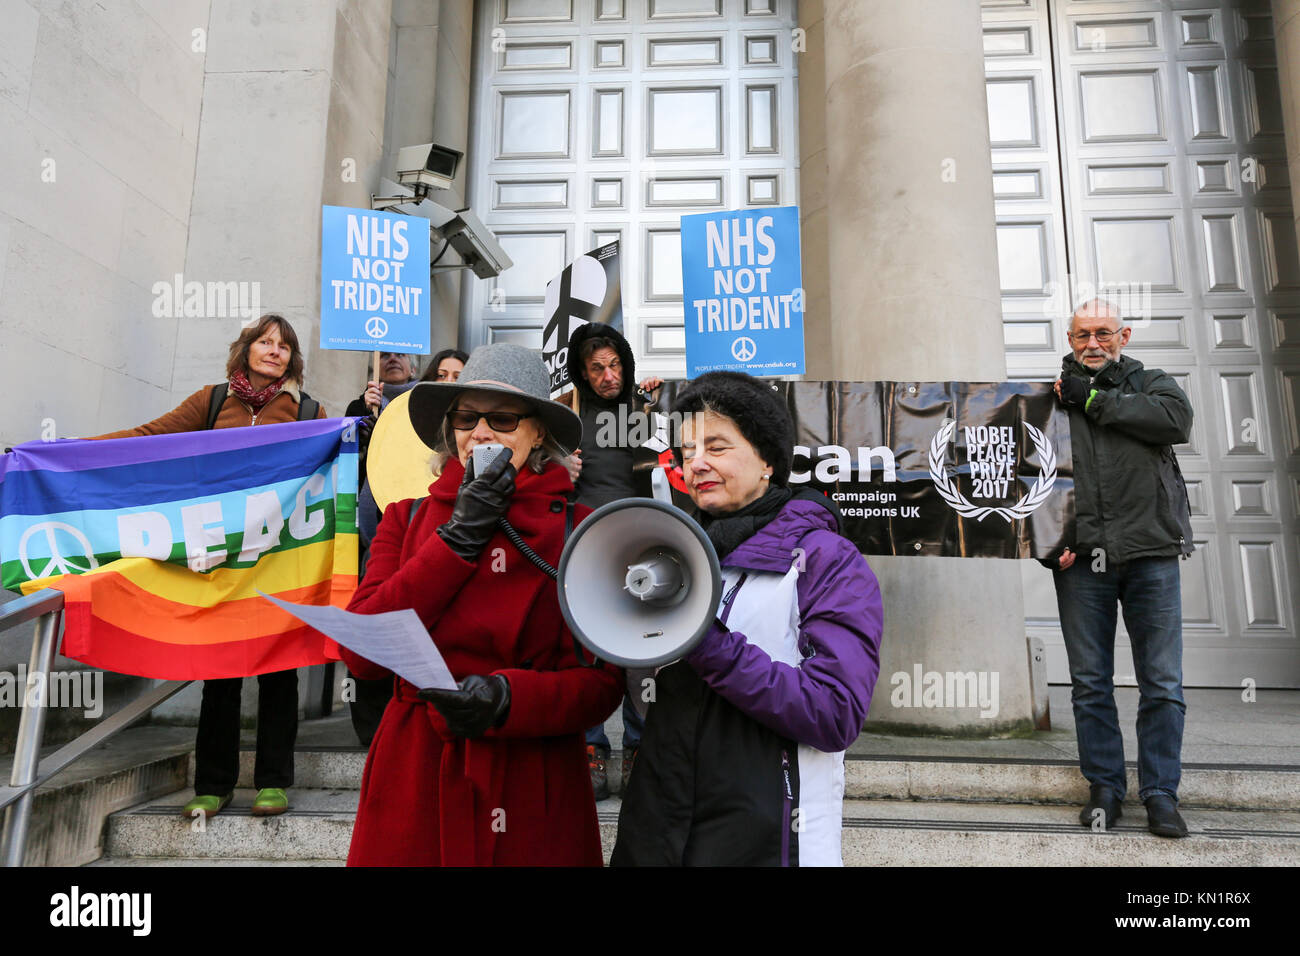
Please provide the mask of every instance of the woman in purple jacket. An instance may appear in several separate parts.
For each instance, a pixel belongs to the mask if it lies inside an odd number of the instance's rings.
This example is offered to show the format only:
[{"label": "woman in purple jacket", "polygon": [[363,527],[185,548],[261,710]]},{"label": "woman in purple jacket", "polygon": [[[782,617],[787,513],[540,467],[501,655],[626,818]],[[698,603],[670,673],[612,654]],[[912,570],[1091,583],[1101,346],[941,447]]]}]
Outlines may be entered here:
[{"label": "woman in purple jacket", "polygon": [[714,627],[692,654],[656,673],[654,698],[620,817],[613,865],[840,865],[844,751],[861,731],[877,676],[883,617],[879,587],[865,560],[839,532],[839,514],[833,503],[818,492],[788,488],[794,436],[789,412],[770,386],[741,373],[715,372],[698,377],[677,399],[673,411],[683,414],[682,451],[684,480],[722,563],[724,596]]}]

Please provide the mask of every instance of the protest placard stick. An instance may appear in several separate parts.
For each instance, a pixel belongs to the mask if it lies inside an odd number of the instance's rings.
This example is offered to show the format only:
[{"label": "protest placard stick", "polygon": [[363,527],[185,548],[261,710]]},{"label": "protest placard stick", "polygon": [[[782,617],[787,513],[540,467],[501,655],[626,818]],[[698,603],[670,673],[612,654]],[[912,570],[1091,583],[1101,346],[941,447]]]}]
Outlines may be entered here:
[{"label": "protest placard stick", "polygon": [[[382,395],[382,382],[381,377],[380,350],[373,351],[373,375],[371,380],[380,383],[381,393]],[[379,413],[379,404],[369,406],[372,414],[377,417]]]}]

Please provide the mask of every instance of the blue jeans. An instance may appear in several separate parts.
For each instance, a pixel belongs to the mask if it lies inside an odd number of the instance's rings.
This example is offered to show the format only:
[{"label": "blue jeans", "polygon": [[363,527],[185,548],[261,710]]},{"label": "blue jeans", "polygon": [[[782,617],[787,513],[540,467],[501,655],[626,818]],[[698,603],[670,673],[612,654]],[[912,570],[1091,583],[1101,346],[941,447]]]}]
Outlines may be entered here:
[{"label": "blue jeans", "polygon": [[[625,695],[622,710],[624,726],[623,751],[639,747],[644,726],[644,722],[634,707],[630,698]],[[609,749],[610,744],[602,723],[590,728],[586,733],[586,744],[591,745],[598,745]]]},{"label": "blue jeans", "polygon": [[1122,798],[1127,793],[1124,756],[1113,685],[1117,603],[1121,605],[1131,644],[1140,697],[1137,719],[1139,796],[1143,801],[1156,792],[1177,798],[1185,708],[1182,687],[1182,641],[1180,571],[1178,557],[1140,559],[1094,572],[1086,548],[1069,570],[1054,572],[1059,612],[1072,681],[1072,699],[1082,774],[1090,783],[1108,785]]}]

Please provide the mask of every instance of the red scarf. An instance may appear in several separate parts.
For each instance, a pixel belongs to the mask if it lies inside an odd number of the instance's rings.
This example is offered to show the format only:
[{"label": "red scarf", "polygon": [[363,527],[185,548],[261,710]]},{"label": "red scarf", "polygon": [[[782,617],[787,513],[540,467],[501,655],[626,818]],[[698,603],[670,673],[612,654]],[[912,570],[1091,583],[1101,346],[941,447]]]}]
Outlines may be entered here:
[{"label": "red scarf", "polygon": [[286,376],[281,377],[259,390],[254,390],[245,372],[239,369],[230,379],[230,387],[235,396],[242,400],[256,411],[261,409],[279,393],[286,383]]}]

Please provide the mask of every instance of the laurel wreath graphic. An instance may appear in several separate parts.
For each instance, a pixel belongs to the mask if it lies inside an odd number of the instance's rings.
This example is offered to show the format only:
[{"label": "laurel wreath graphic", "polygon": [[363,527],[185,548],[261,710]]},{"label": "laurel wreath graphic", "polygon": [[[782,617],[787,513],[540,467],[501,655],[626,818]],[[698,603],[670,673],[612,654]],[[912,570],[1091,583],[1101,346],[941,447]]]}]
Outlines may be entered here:
[{"label": "laurel wreath graphic", "polygon": [[1009,522],[1025,518],[1046,500],[1056,480],[1057,466],[1054,449],[1041,430],[1028,422],[1022,422],[1034,446],[1040,468],[1040,472],[1033,486],[1025,497],[1011,507],[977,506],[962,495],[944,465],[947,447],[956,430],[956,420],[947,419],[933,438],[929,450],[928,461],[931,477],[938,493],[959,514],[981,521],[990,514],[997,514]]}]

